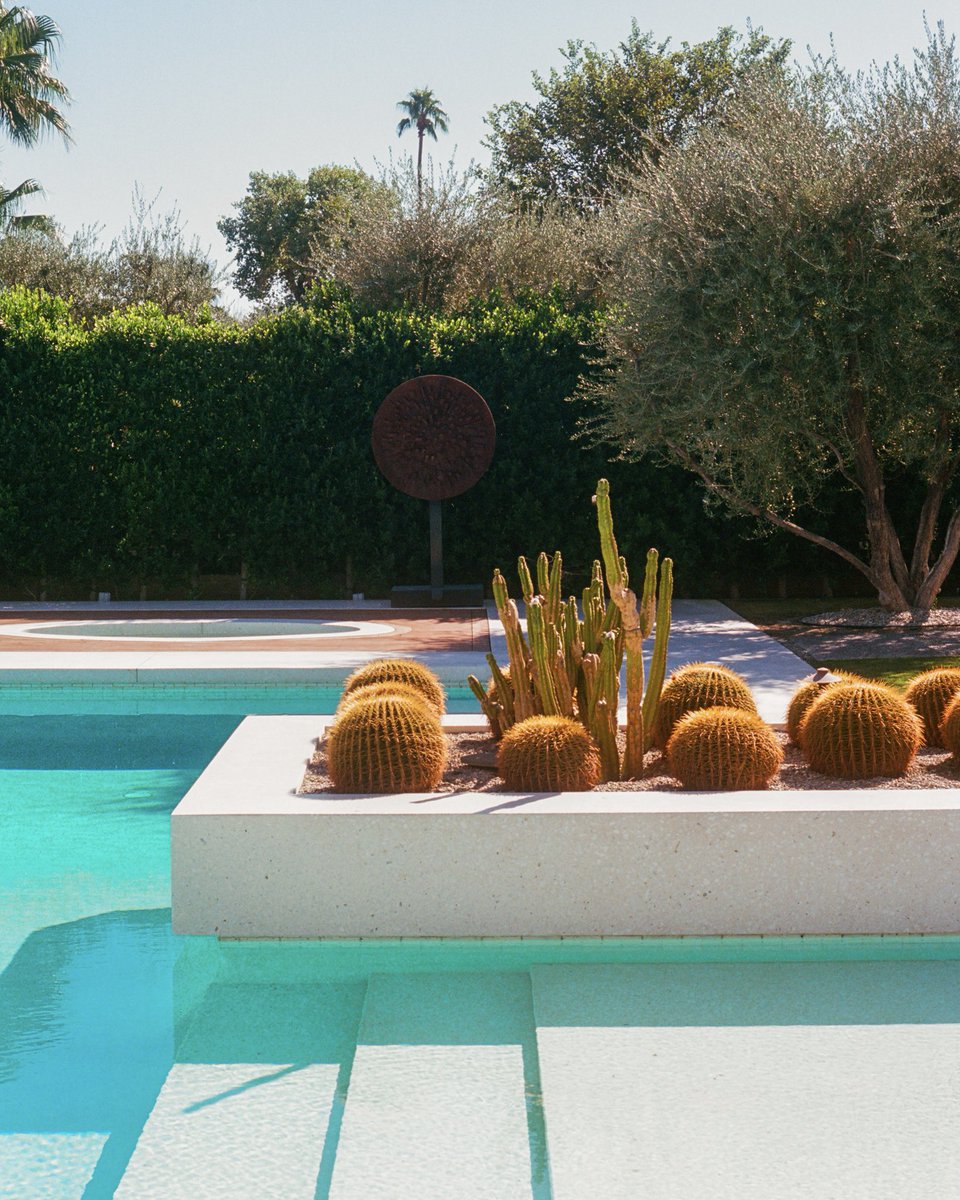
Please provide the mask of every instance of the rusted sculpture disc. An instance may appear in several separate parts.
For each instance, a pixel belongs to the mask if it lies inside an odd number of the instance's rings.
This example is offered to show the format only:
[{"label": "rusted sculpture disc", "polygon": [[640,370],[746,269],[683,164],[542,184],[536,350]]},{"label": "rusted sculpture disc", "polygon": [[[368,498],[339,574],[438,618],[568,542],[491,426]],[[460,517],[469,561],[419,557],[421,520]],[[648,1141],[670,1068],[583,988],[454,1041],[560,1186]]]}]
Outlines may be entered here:
[{"label": "rusted sculpture disc", "polygon": [[483,398],[470,386],[455,378],[442,375],[425,375],[406,381],[391,392],[379,407],[373,422],[372,450],[379,469],[394,487],[410,496],[431,501],[447,499],[463,493],[479,481],[492,462],[496,438],[493,416]]}]

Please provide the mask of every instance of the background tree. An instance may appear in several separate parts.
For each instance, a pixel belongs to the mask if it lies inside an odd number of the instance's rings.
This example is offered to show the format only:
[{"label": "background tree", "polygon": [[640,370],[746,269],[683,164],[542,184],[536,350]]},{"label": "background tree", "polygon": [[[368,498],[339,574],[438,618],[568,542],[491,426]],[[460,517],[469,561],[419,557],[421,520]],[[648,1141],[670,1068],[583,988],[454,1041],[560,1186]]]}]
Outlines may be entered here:
[{"label": "background tree", "polygon": [[745,39],[726,26],[711,40],[670,50],[668,41],[657,43],[651,33],[642,34],[634,20],[628,37],[615,51],[603,52],[580,41],[570,41],[563,52],[565,66],[545,78],[534,72],[533,82],[540,99],[533,103],[512,102],[495,107],[485,118],[490,131],[484,143],[491,151],[490,179],[529,204],[559,201],[589,208],[603,204],[617,189],[618,175],[636,168],[645,159],[656,159],[663,146],[684,141],[699,125],[716,114],[756,66],[780,66],[788,59],[790,42],[775,42],[758,30],[749,30]]},{"label": "background tree", "polygon": [[3,194],[0,189],[0,288],[27,287],[69,300],[73,318],[87,325],[114,310],[145,303],[156,305],[164,314],[198,318],[216,301],[221,277],[215,264],[195,239],[187,242],[178,211],[158,214],[155,201],[147,202],[138,191],[134,193],[132,214],[121,236],[104,246],[95,229],[82,230],[67,242],[46,218],[13,218],[6,224],[2,218]]},{"label": "background tree", "polygon": [[314,276],[344,284],[364,309],[372,311],[403,306],[436,312],[459,311],[494,292],[508,303],[530,292],[545,294],[558,287],[571,298],[586,298],[594,294],[598,280],[590,256],[590,222],[575,216],[548,211],[534,216],[517,212],[512,204],[488,189],[479,187],[473,171],[459,173],[451,165],[440,171],[429,170],[418,182],[411,159],[385,169],[380,190],[372,191],[352,209],[349,237],[331,239],[315,246],[311,264]]},{"label": "background tree", "polygon": [[422,191],[422,168],[423,146],[425,134],[437,141],[437,131],[448,133],[448,117],[429,88],[423,88],[410,92],[406,98],[397,103],[397,108],[406,113],[397,126],[397,133],[399,137],[410,128],[416,128],[418,140],[417,166],[416,171],[418,194]]},{"label": "background tree", "polygon": [[0,5],[0,127],[14,143],[28,147],[34,145],[46,131],[54,131],[68,138],[68,125],[57,104],[69,100],[68,88],[49,70],[60,38],[59,28],[49,17],[35,15],[25,7]]},{"label": "background tree", "polygon": [[37,214],[19,214],[18,210],[26,197],[40,193],[43,189],[33,180],[25,180],[14,188],[7,190],[0,185],[0,236],[12,230],[41,229],[49,231],[52,227],[52,223],[48,217]]},{"label": "background tree", "polygon": [[[729,505],[833,552],[867,577],[888,610],[931,606],[960,548],[960,352],[960,73],[953,41],[939,28],[911,70],[900,64],[853,80],[828,63],[792,88],[775,79],[759,83],[728,109],[723,123],[704,129],[682,149],[665,154],[657,172],[647,172],[611,219],[612,293],[623,298],[608,329],[609,348],[620,367],[603,397],[600,429],[631,457],[653,451],[684,465]],[[840,544],[834,531],[799,515],[836,488],[847,489],[863,506],[862,544]],[[892,496],[917,497],[898,519]]]},{"label": "background tree", "polygon": [[[49,69],[60,38],[59,28],[49,17],[36,15],[22,6],[8,7],[0,2],[0,129],[16,144],[27,147],[34,145],[46,131],[58,132],[69,141],[68,124],[57,104],[69,100],[67,88]],[[26,180],[8,190],[0,186],[0,230],[18,227],[52,225],[48,217],[15,215],[24,199],[43,190],[32,180]]]},{"label": "background tree", "polygon": [[327,247],[332,239],[348,236],[351,210],[359,200],[378,190],[375,181],[362,171],[338,166],[323,166],[312,169],[305,180],[292,173],[252,172],[246,196],[233,206],[237,215],[223,218],[216,224],[236,258],[234,282],[239,292],[251,300],[281,303],[299,302],[315,278],[310,264],[311,246]]}]

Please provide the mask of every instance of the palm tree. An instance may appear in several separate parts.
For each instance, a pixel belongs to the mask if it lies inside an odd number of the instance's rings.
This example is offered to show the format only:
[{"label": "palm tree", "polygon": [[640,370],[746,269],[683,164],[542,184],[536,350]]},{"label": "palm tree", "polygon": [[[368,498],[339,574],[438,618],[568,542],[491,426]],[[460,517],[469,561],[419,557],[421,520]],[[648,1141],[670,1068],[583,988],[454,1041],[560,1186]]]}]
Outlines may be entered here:
[{"label": "palm tree", "polygon": [[425,133],[437,141],[437,131],[448,132],[447,115],[430,89],[425,88],[411,91],[405,99],[397,103],[397,107],[406,113],[397,126],[398,137],[409,129],[416,127],[418,138],[417,175],[418,198],[422,195],[422,166],[423,144]]},{"label": "palm tree", "polygon": [[60,30],[49,17],[36,15],[22,6],[7,7],[0,1],[0,128],[15,144],[33,146],[47,130],[53,130],[69,140],[68,125],[56,102],[69,100],[69,94],[63,82],[50,73],[49,68],[60,38]]},{"label": "palm tree", "polygon": [[39,214],[17,215],[16,211],[27,196],[41,193],[43,189],[33,180],[27,179],[9,191],[0,184],[0,236],[14,230],[32,229],[48,233],[53,232],[54,226],[50,218]]}]

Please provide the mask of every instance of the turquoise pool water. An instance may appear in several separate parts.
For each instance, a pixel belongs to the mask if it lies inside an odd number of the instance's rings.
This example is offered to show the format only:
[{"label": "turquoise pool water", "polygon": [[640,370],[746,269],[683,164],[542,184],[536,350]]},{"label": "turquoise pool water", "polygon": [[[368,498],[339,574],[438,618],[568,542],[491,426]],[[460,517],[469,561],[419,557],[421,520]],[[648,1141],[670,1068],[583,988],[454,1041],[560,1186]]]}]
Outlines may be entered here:
[{"label": "turquoise pool water", "polygon": [[[135,684],[99,683],[30,683],[0,684],[0,715],[111,714],[129,715],[152,714],[196,715],[305,714],[334,712],[341,693],[341,686],[322,684],[265,684],[231,685],[216,683],[194,683],[186,687],[178,683]],[[470,688],[446,685],[447,709],[452,713],[475,713],[480,710]]]},{"label": "turquoise pool water", "polygon": [[[167,689],[161,697],[145,688],[33,688],[0,720],[0,1196],[18,1200],[222,1196],[344,1198],[394,1194],[363,1181],[379,1153],[395,1156],[398,1136],[414,1150],[422,1136],[405,1130],[406,1110],[453,1111],[471,1099],[462,1071],[485,1096],[480,1119],[466,1113],[456,1170],[470,1173],[470,1121],[485,1141],[490,1170],[519,1171],[533,1200],[553,1200],[547,1139],[551,1097],[541,1077],[542,1033],[577,1028],[928,1026],[960,1023],[960,946],[957,939],[752,939],[564,942],[228,943],[172,936],[169,907],[169,813],[246,712],[315,711],[318,688]],[[411,1055],[423,1058],[413,1077],[424,1086],[395,1082]],[[263,1147],[277,1143],[282,1160],[261,1177]],[[484,1124],[493,1101],[497,1099],[495,1146]],[[204,1191],[198,1181],[204,1163],[216,1165]]]}]

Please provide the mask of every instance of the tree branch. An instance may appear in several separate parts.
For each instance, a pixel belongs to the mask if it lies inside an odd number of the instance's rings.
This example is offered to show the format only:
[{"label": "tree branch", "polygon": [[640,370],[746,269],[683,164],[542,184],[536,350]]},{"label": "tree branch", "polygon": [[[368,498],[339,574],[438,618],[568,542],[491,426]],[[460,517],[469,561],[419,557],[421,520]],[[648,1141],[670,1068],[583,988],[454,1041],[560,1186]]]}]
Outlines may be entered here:
[{"label": "tree branch", "polygon": [[960,506],[951,515],[946,532],[943,549],[928,574],[916,597],[917,607],[928,609],[936,597],[957,557],[960,552]]},{"label": "tree branch", "polygon": [[777,514],[769,509],[752,503],[739,496],[735,491],[711,477],[693,457],[676,443],[668,441],[664,443],[684,466],[697,475],[709,490],[723,499],[726,503],[824,548],[839,556],[865,576],[872,585],[877,586],[873,572],[868,564],[841,545]]},{"label": "tree branch", "polygon": [[936,525],[946,492],[958,466],[958,456],[946,457],[944,451],[950,439],[950,422],[946,413],[941,413],[934,445],[930,456],[932,460],[940,459],[940,468],[934,474],[924,499],[919,518],[911,564],[910,575],[914,591],[919,591],[924,584],[929,570],[929,558],[936,530]]}]

